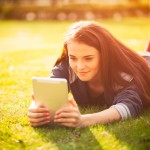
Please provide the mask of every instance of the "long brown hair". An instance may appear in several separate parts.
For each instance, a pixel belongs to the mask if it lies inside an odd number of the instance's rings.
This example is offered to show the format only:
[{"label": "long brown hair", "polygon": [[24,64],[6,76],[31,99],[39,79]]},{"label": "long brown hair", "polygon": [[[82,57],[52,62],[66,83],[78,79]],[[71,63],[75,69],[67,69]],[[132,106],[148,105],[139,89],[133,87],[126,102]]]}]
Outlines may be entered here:
[{"label": "long brown hair", "polygon": [[60,58],[57,61],[55,65],[56,65],[60,62],[67,57],[67,43],[71,40],[84,43],[97,49],[100,53],[101,57],[101,61],[100,65],[101,69],[101,75],[104,87],[106,92],[114,94],[116,91],[116,85],[122,86],[124,87],[129,84],[129,82],[123,79],[121,75],[122,72],[127,74],[134,79],[133,80],[133,81],[137,88],[142,98],[146,105],[150,103],[150,70],[144,58],[129,48],[127,47],[119,41],[107,30],[103,27],[98,24],[98,23],[91,21],[81,21],[72,25],[66,37],[66,39],[64,43],[64,48]]}]

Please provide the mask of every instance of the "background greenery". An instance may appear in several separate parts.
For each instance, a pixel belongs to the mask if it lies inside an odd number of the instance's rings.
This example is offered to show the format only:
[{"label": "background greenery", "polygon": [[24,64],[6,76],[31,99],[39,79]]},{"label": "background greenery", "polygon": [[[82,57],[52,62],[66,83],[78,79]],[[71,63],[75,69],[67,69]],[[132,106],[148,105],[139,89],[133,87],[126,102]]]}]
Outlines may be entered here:
[{"label": "background greenery", "polygon": [[[75,149],[91,150],[102,149],[110,150],[114,149],[119,150],[147,150],[150,146],[150,111],[145,112],[141,117],[106,125],[99,125],[81,129],[79,128],[73,129],[55,126],[54,125],[35,128],[30,127],[27,115],[27,109],[30,104],[32,90],[31,77],[35,75],[42,76],[49,76],[50,71],[62,48],[65,31],[72,22],[62,22],[54,21],[40,22],[36,21],[32,22],[6,21],[1,21],[0,24],[0,95],[0,149],[4,150],[21,149],[35,149],[39,150],[52,149],[60,150]],[[143,51],[148,41],[150,28],[149,23],[149,18],[125,18],[122,20],[117,22],[113,20],[99,20],[99,22],[107,28],[116,37],[129,47],[136,51]],[[96,108],[90,108],[88,109],[80,109],[84,113],[100,111]]]},{"label": "background greenery", "polygon": [[[150,8],[149,1],[147,0],[115,0],[117,1],[111,0],[113,1],[109,0],[94,1],[86,0],[82,1],[76,0],[46,0],[42,1],[38,0],[5,0],[1,0],[0,3],[0,19],[4,19],[31,20],[70,20],[91,19],[112,18],[116,18],[116,16],[122,17],[133,16],[145,16],[149,17],[149,12]],[[44,3],[47,2],[46,4]]]}]

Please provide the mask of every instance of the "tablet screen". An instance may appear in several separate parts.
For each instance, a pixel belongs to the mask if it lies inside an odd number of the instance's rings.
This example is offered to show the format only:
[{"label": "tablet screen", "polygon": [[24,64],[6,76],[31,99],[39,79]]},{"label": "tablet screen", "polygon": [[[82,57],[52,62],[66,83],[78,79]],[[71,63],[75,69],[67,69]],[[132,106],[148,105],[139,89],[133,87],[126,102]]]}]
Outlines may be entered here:
[{"label": "tablet screen", "polygon": [[67,80],[62,78],[58,78],[40,77],[32,77],[33,92],[34,94],[36,104],[44,104],[50,111],[52,117],[56,111],[67,104],[68,100],[68,93]]}]

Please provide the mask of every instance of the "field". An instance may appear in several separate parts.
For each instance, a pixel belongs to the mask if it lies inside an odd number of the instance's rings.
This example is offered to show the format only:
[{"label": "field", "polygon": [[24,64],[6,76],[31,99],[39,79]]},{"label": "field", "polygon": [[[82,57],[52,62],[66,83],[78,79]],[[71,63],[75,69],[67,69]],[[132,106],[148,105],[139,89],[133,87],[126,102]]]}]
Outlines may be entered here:
[{"label": "field", "polygon": [[[32,90],[31,77],[35,75],[38,76],[49,76],[51,68],[52,68],[54,63],[61,51],[66,30],[72,22],[65,22],[49,21],[45,22],[39,21],[30,22],[8,21],[0,21],[0,150],[10,150],[14,149],[19,150],[21,149],[26,150],[45,150],[49,149],[60,150],[92,150],[90,149],[98,150],[102,149],[107,150],[148,150],[150,146],[150,111],[147,111],[138,118],[134,118],[107,125],[98,125],[85,128],[69,128],[54,126],[53,125],[34,128],[30,126],[27,116],[27,109],[30,104]],[[97,20],[105,27],[116,37],[125,44],[136,51],[143,51],[145,48],[149,38],[150,28],[150,23],[149,18],[126,18],[120,21],[108,20]],[[85,110],[81,110],[83,113],[99,111],[95,108],[91,108]]]}]

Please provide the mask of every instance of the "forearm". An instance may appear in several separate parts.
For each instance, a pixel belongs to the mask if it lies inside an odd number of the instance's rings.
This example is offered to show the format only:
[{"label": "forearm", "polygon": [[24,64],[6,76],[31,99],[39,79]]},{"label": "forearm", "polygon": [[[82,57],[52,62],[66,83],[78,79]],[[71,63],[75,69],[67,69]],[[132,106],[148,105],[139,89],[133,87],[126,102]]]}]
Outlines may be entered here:
[{"label": "forearm", "polygon": [[114,108],[110,108],[108,109],[107,109],[97,113],[89,114],[82,115],[81,123],[81,127],[84,127],[97,124],[105,124],[113,122],[121,119],[121,116],[119,112]]}]

